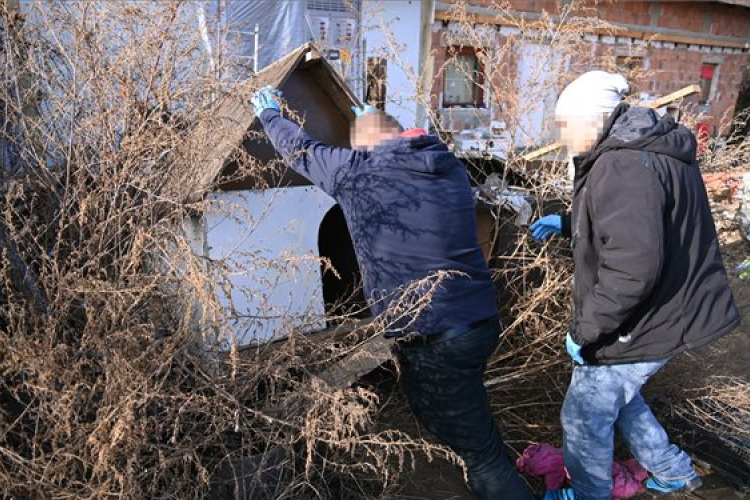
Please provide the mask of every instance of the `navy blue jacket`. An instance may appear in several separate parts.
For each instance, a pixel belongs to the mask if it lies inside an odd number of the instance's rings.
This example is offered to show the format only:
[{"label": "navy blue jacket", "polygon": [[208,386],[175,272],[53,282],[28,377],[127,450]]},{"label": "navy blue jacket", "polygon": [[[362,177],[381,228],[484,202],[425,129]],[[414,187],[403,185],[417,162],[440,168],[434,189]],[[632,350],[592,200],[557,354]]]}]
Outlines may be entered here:
[{"label": "navy blue jacket", "polygon": [[[260,117],[269,139],[291,167],[334,198],[343,210],[362,272],[365,291],[373,313],[380,314],[410,284],[428,277],[441,270],[455,272],[434,291],[430,307],[416,318],[400,318],[387,333],[395,336],[414,332],[426,335],[438,333],[452,326],[463,325],[491,317],[497,313],[496,297],[489,269],[478,243],[474,201],[465,167],[436,137],[426,135],[389,141],[368,152],[330,146],[312,139],[297,124],[285,119],[276,110],[265,110]],[[424,290],[412,291],[411,299],[423,295]]]}]

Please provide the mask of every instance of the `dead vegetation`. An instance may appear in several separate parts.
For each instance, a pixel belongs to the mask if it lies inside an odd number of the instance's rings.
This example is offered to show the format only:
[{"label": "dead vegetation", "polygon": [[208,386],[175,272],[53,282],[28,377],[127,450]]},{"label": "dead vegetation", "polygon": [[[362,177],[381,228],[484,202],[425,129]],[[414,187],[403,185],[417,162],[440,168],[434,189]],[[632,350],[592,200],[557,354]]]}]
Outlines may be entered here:
[{"label": "dead vegetation", "polygon": [[[240,496],[242,489],[275,498],[359,498],[386,494],[416,451],[446,456],[446,451],[393,430],[375,431],[370,424],[379,404],[377,394],[362,388],[332,388],[313,377],[358,342],[383,330],[383,325],[320,345],[293,334],[285,343],[264,346],[246,355],[213,353],[214,341],[233,341],[218,294],[230,286],[230,273],[258,271],[246,266],[293,266],[294,258],[281,262],[231,259],[210,263],[194,254],[184,225],[205,208],[203,201],[192,201],[204,167],[201,145],[188,142],[189,131],[217,125],[201,112],[214,99],[237,90],[236,84],[215,80],[199,44],[189,2],[156,3],[70,2],[36,4],[26,18],[2,8],[2,144],[3,148],[1,241],[3,262],[0,319],[0,492],[14,498],[199,498]],[[408,295],[421,287],[439,286],[440,276],[424,284],[412,284],[386,321],[400,321],[424,306]],[[260,167],[250,158],[240,158],[246,174]],[[423,301],[430,293],[415,293]]]},{"label": "dead vegetation", "polygon": [[[610,45],[592,50],[585,37],[596,33],[617,36],[616,28],[597,18],[595,2],[575,1],[564,4],[557,16],[543,15],[538,19],[514,19],[510,4],[497,2],[491,8],[509,29],[503,33],[476,22],[465,3],[458,3],[451,12],[451,27],[443,33],[445,47],[476,47],[483,75],[477,82],[482,86],[489,113],[483,120],[501,120],[511,141],[502,179],[506,186],[519,188],[535,201],[537,215],[563,210],[570,201],[569,172],[562,152],[547,155],[542,162],[525,162],[523,157],[529,150],[554,141],[554,125],[551,114],[555,97],[569,82],[585,71],[596,69],[625,74],[631,84],[630,102],[638,102],[640,90],[654,73],[635,64]],[[489,366],[487,385],[497,414],[512,437],[524,442],[547,440],[559,443],[559,407],[567,386],[571,365],[562,347],[570,316],[571,253],[565,240],[541,244],[532,240],[523,226],[517,228],[508,212],[498,218],[495,230],[495,258],[491,261],[496,275],[506,322],[504,341]],[[747,244],[740,241],[736,217],[738,189],[749,161],[750,141],[746,134],[748,113],[722,117],[719,135],[708,139],[701,149],[701,158],[722,243],[732,245],[745,259]],[[709,430],[725,437],[746,436],[746,401],[750,378],[715,379],[696,393],[680,395],[673,403],[687,418],[709,423]],[[527,85],[520,87],[519,69],[520,53],[530,49],[541,62],[538,71],[527,77]],[[702,119],[694,106],[682,105],[680,122],[693,129]],[[547,109],[542,129],[530,130],[523,116]],[[449,140],[454,136],[441,115],[434,113],[431,118],[438,132]],[[628,56],[636,59],[649,53],[648,40],[630,46]],[[483,183],[482,159],[488,152],[473,155],[475,182]],[[437,75],[456,62],[459,52],[455,49],[441,66],[432,69]],[[727,270],[732,274],[738,255],[728,255]]]},{"label": "dead vegetation", "polygon": [[[2,9],[2,68],[2,162],[0,237],[3,258],[0,297],[0,492],[18,498],[202,498],[248,491],[274,498],[384,498],[390,496],[418,453],[455,460],[446,450],[393,429],[374,427],[381,402],[376,391],[361,387],[346,389],[327,386],[316,375],[369,339],[419,313],[442,276],[408,286],[402,299],[372,325],[319,344],[294,333],[285,342],[269,344],[239,355],[219,295],[232,285],[229,276],[271,266],[293,267],[298,255],[281,262],[232,257],[212,263],[195,255],[184,227],[207,207],[194,196],[204,169],[202,144],[184,148],[190,131],[219,126],[201,112],[210,101],[239,90],[234,82],[218,81],[200,49],[189,2],[172,1],[159,3],[78,2],[37,5],[26,19]],[[562,342],[569,320],[571,260],[566,242],[537,243],[505,216],[494,230],[496,256],[492,262],[501,297],[505,323],[504,340],[488,369],[488,386],[494,408],[513,440],[559,440],[558,416],[570,369]],[[582,2],[572,1],[557,20],[550,17],[531,23],[510,18],[519,31],[502,43],[476,27],[461,6],[455,7],[461,28],[451,34],[451,43],[481,47],[494,119],[503,119],[514,142],[524,134],[526,105],[547,106],[551,90],[559,90],[585,68],[613,68],[614,54],[579,51],[583,35],[605,28]],[[521,148],[512,147],[502,180],[521,188],[540,211],[564,208],[570,199],[565,161],[540,165],[520,161]],[[538,75],[532,88],[518,89],[514,71],[517,46],[548,45],[553,77]],[[723,412],[746,403],[747,381],[732,380],[701,396]],[[711,170],[742,168],[737,154],[747,154],[747,138],[738,144],[714,149]],[[239,175],[264,177],[255,159],[239,155]],[[525,144],[527,150],[552,138],[550,121]],[[227,355],[210,350],[218,339],[234,347]],[[450,139],[440,116],[431,116],[437,132]],[[253,220],[233,207],[225,207],[228,216]],[[509,16],[507,6],[499,5],[500,16]]]},{"label": "dead vegetation", "polygon": [[747,425],[750,420],[750,384],[746,378],[716,376],[709,379],[709,385],[704,389],[693,393],[691,398],[687,401],[687,415],[721,437],[741,440],[750,443],[750,430]]}]

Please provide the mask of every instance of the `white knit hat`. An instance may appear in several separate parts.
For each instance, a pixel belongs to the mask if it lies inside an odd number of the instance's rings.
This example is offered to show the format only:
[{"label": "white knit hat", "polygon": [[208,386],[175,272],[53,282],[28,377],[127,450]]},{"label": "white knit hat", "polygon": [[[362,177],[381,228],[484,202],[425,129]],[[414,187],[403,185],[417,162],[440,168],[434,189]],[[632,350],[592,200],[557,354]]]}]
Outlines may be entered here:
[{"label": "white knit hat", "polygon": [[580,76],[566,87],[561,94],[558,100],[555,111],[556,116],[595,116],[599,114],[609,114],[615,109],[629,89],[628,81],[621,75],[608,73],[601,71],[590,71]]}]

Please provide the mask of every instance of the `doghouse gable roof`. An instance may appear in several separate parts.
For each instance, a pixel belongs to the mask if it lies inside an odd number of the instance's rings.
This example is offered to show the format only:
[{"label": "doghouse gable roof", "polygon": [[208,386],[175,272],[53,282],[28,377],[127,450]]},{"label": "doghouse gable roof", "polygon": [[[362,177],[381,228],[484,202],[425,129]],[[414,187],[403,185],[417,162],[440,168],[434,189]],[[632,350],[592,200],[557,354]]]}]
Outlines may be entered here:
[{"label": "doghouse gable roof", "polygon": [[[341,123],[350,123],[355,117],[350,107],[360,104],[341,77],[311,44],[305,44],[259,72],[232,95],[223,96],[210,106],[207,111],[211,118],[204,121],[205,125],[192,132],[188,140],[189,149],[202,157],[199,164],[206,165],[200,176],[194,198],[199,198],[214,188],[217,180],[226,170],[235,154],[246,144],[248,132],[259,126],[253,109],[249,102],[253,91],[268,84],[286,91],[285,86],[297,70],[305,70],[306,78],[294,80],[293,90],[300,94],[300,86],[317,86],[316,92],[322,92],[330,100],[323,112],[341,115],[336,117]],[[321,104],[298,98],[296,103],[289,102],[294,109]],[[320,109],[311,110],[310,120],[321,120]],[[315,137],[321,140],[327,139],[324,130],[323,137]]]}]

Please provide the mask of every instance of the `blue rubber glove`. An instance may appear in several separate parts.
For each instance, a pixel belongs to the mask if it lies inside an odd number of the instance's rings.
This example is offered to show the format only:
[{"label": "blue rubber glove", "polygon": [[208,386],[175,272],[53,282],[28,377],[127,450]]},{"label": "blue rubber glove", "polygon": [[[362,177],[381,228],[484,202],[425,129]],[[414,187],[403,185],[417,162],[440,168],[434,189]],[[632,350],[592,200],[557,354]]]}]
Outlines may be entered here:
[{"label": "blue rubber glove", "polygon": [[361,108],[357,106],[352,106],[351,109],[354,113],[357,118],[367,114],[379,111],[378,108],[368,104],[366,104]]},{"label": "blue rubber glove", "polygon": [[577,363],[582,365],[586,363],[581,354],[582,348],[580,345],[576,344],[572,337],[570,333],[568,333],[566,339],[566,348],[568,353],[573,360]]},{"label": "blue rubber glove", "polygon": [[533,224],[529,228],[534,238],[539,241],[542,241],[548,238],[554,234],[558,235],[562,234],[562,217],[558,213],[553,215],[548,215],[541,218]]},{"label": "blue rubber glove", "polygon": [[268,109],[272,109],[280,112],[280,105],[277,99],[283,95],[279,90],[272,86],[268,85],[258,89],[251,99],[251,103],[254,109],[256,116],[260,116],[262,112]]}]

